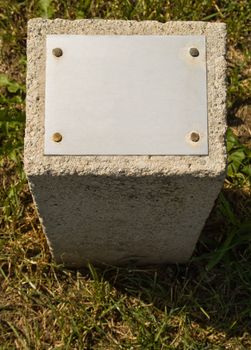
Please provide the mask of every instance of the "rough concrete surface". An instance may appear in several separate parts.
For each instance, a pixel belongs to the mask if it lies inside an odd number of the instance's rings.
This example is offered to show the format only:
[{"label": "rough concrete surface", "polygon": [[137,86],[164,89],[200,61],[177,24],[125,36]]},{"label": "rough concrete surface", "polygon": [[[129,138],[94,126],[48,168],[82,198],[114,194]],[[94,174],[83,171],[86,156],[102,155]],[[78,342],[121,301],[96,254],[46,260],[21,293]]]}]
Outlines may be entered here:
[{"label": "rough concrete surface", "polygon": [[[48,241],[56,260],[70,266],[83,266],[89,261],[94,263],[125,264],[129,263],[142,264],[173,262],[185,262],[192,254],[195,244],[220,190],[225,176],[226,156],[224,136],[226,127],[225,116],[226,89],[225,84],[225,43],[226,31],[225,24],[200,22],[168,22],[163,24],[155,21],[89,20],[54,20],[34,19],[29,21],[27,53],[28,61],[27,84],[27,112],[24,163],[29,182]],[[122,35],[206,35],[208,96],[208,122],[209,156],[44,156],[45,55],[45,39],[47,34]]]}]

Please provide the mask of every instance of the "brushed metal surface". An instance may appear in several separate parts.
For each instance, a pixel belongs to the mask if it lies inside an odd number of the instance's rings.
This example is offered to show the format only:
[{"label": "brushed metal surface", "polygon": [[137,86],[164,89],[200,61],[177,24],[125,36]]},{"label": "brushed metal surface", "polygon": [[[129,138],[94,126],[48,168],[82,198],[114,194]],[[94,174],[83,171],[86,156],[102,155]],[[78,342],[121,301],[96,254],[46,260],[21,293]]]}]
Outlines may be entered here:
[{"label": "brushed metal surface", "polygon": [[[46,39],[46,76],[45,99],[45,132],[44,155],[204,155],[208,154],[207,115],[206,45],[205,36],[163,36],[129,35],[125,36],[115,35],[48,35]],[[193,58],[190,52],[190,48],[197,48],[200,54]],[[191,133],[199,134],[195,142],[191,140]],[[55,142],[55,134],[60,134],[62,140]]]}]

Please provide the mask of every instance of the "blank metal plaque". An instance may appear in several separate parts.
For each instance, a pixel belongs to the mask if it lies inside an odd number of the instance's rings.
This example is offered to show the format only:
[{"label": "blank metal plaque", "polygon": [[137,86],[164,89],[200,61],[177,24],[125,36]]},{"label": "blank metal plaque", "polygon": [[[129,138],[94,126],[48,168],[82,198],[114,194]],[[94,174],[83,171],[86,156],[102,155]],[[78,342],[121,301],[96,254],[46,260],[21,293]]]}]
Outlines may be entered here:
[{"label": "blank metal plaque", "polygon": [[[204,36],[114,35],[48,35],[46,39],[46,75],[45,108],[45,145],[44,154],[50,155],[208,155],[207,115],[206,49]],[[62,54],[59,58],[52,53],[55,48],[62,49]],[[197,48],[199,54],[195,57],[191,55],[190,48]],[[53,136],[56,132],[61,135],[57,140]]]}]

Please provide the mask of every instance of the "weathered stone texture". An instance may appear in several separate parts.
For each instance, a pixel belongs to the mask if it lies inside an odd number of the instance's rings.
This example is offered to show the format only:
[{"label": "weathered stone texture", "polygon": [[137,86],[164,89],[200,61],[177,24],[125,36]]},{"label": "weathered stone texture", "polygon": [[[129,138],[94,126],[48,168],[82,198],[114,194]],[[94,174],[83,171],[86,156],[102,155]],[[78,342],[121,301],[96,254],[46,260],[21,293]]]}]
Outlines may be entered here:
[{"label": "weathered stone texture", "polygon": [[[225,84],[225,43],[226,31],[225,24],[200,22],[172,22],[162,23],[151,21],[142,22],[113,20],[81,20],[71,21],[58,19],[54,20],[34,19],[29,21],[27,54],[28,58],[27,87],[27,114],[24,163],[30,186],[35,199],[44,229],[56,260],[70,266],[83,266],[88,260],[97,263],[123,264],[130,262],[141,264],[172,262],[185,262],[192,254],[195,244],[220,190],[225,176],[226,156],[224,136],[226,127],[225,114],[226,89]],[[45,88],[45,39],[47,34],[89,34],[132,35],[136,34],[149,35],[206,35],[207,60],[209,156],[43,156]]]}]

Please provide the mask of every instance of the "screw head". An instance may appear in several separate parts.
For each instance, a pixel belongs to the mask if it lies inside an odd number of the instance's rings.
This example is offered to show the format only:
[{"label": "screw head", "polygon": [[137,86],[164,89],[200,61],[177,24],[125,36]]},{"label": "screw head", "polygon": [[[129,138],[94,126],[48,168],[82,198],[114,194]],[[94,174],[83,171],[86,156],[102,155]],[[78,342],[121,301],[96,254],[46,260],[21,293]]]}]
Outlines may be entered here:
[{"label": "screw head", "polygon": [[200,140],[200,136],[199,133],[195,132],[193,132],[190,134],[190,138],[192,142],[198,142]]},{"label": "screw head", "polygon": [[63,52],[61,48],[54,48],[52,51],[53,55],[57,57],[61,57],[63,54]]},{"label": "screw head", "polygon": [[61,142],[62,140],[62,135],[59,133],[57,132],[52,135],[52,140],[55,142]]},{"label": "screw head", "polygon": [[189,51],[191,56],[194,57],[198,57],[199,55],[199,50],[196,48],[190,48],[190,50]]}]

